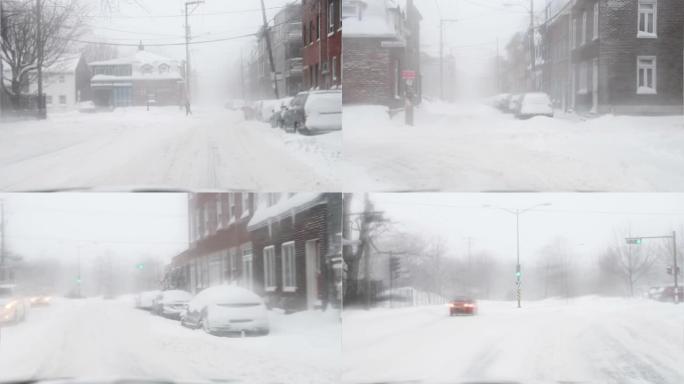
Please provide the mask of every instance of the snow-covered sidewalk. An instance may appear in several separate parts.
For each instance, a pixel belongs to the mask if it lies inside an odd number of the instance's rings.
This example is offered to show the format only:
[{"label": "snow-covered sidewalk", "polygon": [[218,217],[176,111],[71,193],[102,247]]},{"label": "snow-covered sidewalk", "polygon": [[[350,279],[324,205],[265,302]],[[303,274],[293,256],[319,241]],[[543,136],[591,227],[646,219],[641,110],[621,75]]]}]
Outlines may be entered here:
[{"label": "snow-covered sidewalk", "polygon": [[396,309],[346,310],[343,315],[344,383],[422,380],[428,382],[459,382],[470,379],[515,380],[526,383],[576,382],[610,384],[643,384],[647,383],[674,384],[684,381],[684,306],[638,299],[624,299],[593,297],[584,297],[570,300],[552,299],[534,302],[524,302],[521,310],[512,302],[480,301],[478,315],[470,317],[449,317],[446,305]]},{"label": "snow-covered sidewalk", "polygon": [[684,187],[684,118],[680,116],[645,117],[608,115],[583,121],[560,118],[537,117],[529,120],[519,120],[483,104],[461,104],[424,103],[416,112],[415,127],[403,125],[403,113],[390,119],[384,106],[344,106],[343,180],[347,190],[428,190],[483,191],[681,191]]},{"label": "snow-covered sidewalk", "polygon": [[114,301],[97,299],[75,300],[62,299],[49,307],[33,309],[27,322],[14,326],[2,328],[2,339],[0,343],[0,381],[36,378],[77,377],[132,377],[198,380],[222,379],[248,383],[334,383],[339,382],[341,350],[339,313],[334,311],[320,312],[304,312],[288,315],[270,312],[271,334],[264,337],[233,338],[211,336],[202,331],[184,328],[176,321],[154,316],[147,312],[134,309],[131,300]]},{"label": "snow-covered sidewalk", "polygon": [[75,188],[132,189],[147,188],[207,190],[227,189],[240,190],[321,191],[339,190],[341,185],[338,167],[341,156],[342,136],[340,132],[310,137],[285,133],[264,123],[244,120],[240,112],[211,107],[197,108],[189,118],[176,107],[158,107],[146,112],[145,108],[130,107],[108,112],[89,114],[74,112],[51,114],[48,120],[4,123],[0,127],[0,189],[13,191]]}]

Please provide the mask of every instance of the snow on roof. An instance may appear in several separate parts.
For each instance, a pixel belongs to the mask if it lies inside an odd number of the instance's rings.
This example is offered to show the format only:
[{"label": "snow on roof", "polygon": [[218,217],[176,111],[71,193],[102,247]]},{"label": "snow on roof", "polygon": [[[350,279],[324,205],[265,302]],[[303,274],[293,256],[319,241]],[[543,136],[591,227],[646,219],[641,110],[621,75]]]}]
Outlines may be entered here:
[{"label": "snow on roof", "polygon": [[140,65],[149,64],[155,66],[164,63],[169,65],[177,63],[177,60],[172,59],[143,50],[138,50],[135,54],[131,56],[102,61],[95,61],[88,64],[92,66],[97,65],[111,65],[134,64]]},{"label": "snow on roof", "polygon": [[359,11],[360,15],[348,17],[344,18],[344,37],[397,37],[397,32],[389,10],[392,8],[397,8],[397,0],[344,0],[348,5],[357,4],[361,9]]},{"label": "snow on roof", "polygon": [[289,197],[284,197],[277,203],[269,207],[265,202],[259,206],[248,224],[248,229],[254,229],[266,225],[269,221],[278,219],[284,216],[300,212],[316,205],[324,203],[322,198],[323,194],[319,193],[297,193]]},{"label": "snow on roof", "polygon": [[75,72],[78,65],[81,59],[81,54],[65,54],[53,63],[52,65],[45,67],[43,71],[47,73],[71,73]]},{"label": "snow on roof", "polygon": [[136,73],[131,76],[123,76],[105,75],[101,74],[95,75],[91,78],[91,82],[104,82],[121,81],[144,80],[182,80],[182,76],[178,73],[172,72],[165,73],[150,73],[144,74]]}]

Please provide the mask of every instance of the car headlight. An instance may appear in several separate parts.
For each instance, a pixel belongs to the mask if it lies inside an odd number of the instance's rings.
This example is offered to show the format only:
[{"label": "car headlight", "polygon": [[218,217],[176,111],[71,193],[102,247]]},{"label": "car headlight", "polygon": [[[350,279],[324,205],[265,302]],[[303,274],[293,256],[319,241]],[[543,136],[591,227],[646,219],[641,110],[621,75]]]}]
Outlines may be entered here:
[{"label": "car headlight", "polygon": [[16,301],[12,302],[10,302],[5,305],[5,309],[11,310],[12,309],[16,306]]}]

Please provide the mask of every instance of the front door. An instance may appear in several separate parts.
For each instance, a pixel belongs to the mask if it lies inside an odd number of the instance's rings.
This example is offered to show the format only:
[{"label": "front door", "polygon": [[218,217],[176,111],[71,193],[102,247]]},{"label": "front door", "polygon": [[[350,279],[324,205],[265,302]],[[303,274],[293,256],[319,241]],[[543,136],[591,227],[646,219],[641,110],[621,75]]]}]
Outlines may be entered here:
[{"label": "front door", "polygon": [[306,277],[306,287],[307,309],[313,309],[320,304],[319,295],[321,280],[321,267],[320,246],[320,242],[317,238],[313,240],[308,240],[305,247]]}]

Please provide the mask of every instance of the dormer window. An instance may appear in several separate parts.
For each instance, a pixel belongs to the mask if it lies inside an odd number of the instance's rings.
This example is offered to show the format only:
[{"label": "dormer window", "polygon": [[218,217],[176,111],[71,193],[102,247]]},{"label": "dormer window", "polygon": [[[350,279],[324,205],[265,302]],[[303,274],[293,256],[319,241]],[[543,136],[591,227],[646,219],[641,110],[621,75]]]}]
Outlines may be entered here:
[{"label": "dormer window", "polygon": [[158,69],[159,71],[159,73],[165,73],[169,72],[170,68],[169,65],[164,63],[164,64],[159,65]]},{"label": "dormer window", "polygon": [[152,65],[148,64],[146,64],[141,67],[142,74],[150,74],[153,72],[153,68]]}]

